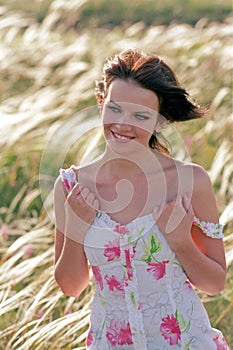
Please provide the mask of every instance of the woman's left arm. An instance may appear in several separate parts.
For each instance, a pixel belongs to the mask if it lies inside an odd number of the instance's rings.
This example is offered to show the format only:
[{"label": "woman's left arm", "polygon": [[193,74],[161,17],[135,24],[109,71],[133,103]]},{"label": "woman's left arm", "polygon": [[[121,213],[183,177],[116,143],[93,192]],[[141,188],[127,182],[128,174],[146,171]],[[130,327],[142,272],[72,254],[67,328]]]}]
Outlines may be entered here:
[{"label": "woman's left arm", "polygon": [[[177,198],[165,205],[157,221],[158,226],[165,235],[170,245],[184,269],[191,283],[199,289],[211,295],[215,295],[224,289],[226,276],[226,267],[223,240],[219,238],[208,237],[199,227],[193,224],[194,215],[202,221],[216,224],[219,222],[217,206],[211,182],[208,175],[205,170],[198,166],[193,166],[194,181],[193,192],[191,196],[185,196],[177,201]],[[175,214],[176,220],[179,215],[181,219],[178,224],[171,226],[172,230],[167,230],[167,218]]]}]

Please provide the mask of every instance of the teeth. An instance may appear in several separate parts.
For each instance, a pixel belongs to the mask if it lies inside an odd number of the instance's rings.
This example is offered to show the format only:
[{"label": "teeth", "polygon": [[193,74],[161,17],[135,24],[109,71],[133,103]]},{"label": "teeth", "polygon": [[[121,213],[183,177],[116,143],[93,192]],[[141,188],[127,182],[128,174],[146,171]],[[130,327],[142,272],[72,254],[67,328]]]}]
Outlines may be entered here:
[{"label": "teeth", "polygon": [[115,137],[119,139],[126,140],[128,140],[132,138],[130,137],[129,137],[117,134],[118,133],[114,133]]}]

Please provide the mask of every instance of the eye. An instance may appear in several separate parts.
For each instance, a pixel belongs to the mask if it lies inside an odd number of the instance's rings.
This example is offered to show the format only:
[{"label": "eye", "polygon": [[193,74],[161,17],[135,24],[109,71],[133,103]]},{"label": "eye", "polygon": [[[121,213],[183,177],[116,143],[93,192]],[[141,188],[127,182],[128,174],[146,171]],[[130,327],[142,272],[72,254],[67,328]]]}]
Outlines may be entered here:
[{"label": "eye", "polygon": [[137,114],[139,113],[135,114],[135,117],[140,120],[148,120],[149,118],[149,117],[142,114]]},{"label": "eye", "polygon": [[108,107],[112,112],[119,113],[121,112],[121,109],[118,107],[114,105],[109,104]]}]

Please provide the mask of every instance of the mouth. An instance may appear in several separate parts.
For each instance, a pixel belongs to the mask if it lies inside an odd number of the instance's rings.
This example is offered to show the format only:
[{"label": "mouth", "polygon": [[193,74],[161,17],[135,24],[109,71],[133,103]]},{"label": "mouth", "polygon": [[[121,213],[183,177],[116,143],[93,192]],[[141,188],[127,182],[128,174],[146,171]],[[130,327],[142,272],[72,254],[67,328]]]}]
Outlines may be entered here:
[{"label": "mouth", "polygon": [[113,135],[113,139],[118,141],[121,142],[128,142],[134,139],[134,137],[126,135],[120,134],[111,130],[111,134]]}]

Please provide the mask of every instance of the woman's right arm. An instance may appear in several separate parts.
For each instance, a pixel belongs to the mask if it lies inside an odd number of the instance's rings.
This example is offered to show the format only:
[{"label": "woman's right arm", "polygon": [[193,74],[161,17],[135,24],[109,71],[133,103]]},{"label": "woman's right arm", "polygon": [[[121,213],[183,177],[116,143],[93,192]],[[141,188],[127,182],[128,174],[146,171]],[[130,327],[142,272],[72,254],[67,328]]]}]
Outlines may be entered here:
[{"label": "woman's right arm", "polygon": [[55,279],[65,295],[76,297],[82,292],[89,282],[89,271],[88,264],[84,250],[83,241],[86,232],[93,221],[98,208],[98,202],[90,191],[85,187],[79,184],[75,185],[69,194],[66,199],[66,193],[60,177],[59,177],[55,184],[54,191],[55,223],[56,227],[55,238]]}]

